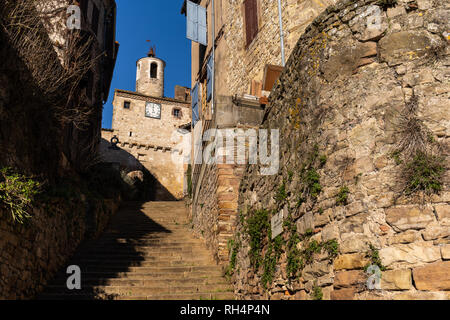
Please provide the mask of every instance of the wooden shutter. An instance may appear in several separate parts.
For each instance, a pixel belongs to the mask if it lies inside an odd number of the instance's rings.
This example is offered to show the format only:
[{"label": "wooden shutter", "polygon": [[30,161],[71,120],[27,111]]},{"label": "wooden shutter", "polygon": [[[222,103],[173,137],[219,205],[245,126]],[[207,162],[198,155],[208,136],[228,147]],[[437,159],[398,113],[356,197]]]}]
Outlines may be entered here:
[{"label": "wooden shutter", "polygon": [[187,38],[193,41],[197,42],[198,40],[198,6],[192,2],[187,0]]},{"label": "wooden shutter", "polygon": [[244,4],[245,8],[245,13],[246,35],[246,45],[248,46],[256,36],[258,32],[258,25],[257,4],[257,0],[246,0]]}]

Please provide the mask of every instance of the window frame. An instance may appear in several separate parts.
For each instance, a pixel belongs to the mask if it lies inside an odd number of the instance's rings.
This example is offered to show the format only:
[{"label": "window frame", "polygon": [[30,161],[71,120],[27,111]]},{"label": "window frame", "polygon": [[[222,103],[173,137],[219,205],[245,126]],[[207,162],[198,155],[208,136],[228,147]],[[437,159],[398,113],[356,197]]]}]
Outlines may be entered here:
[{"label": "window frame", "polygon": [[[178,119],[181,119],[182,117],[182,112],[181,108],[177,107],[174,107],[172,110],[172,116]],[[178,113],[178,115],[175,115],[176,110]]]},{"label": "window frame", "polygon": [[[158,79],[158,63],[154,62],[151,62],[150,67],[149,74],[150,72],[150,79]],[[153,76],[153,66],[155,66],[154,73],[155,71],[154,75],[155,75],[153,78],[152,74]]]}]

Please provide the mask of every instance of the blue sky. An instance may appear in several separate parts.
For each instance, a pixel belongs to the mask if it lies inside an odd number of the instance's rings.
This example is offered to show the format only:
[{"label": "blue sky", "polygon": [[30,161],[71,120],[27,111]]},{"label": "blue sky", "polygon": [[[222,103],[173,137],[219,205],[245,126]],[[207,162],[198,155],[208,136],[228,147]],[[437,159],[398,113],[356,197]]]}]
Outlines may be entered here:
[{"label": "blue sky", "polygon": [[[146,55],[151,45],[156,45],[156,56],[166,61],[165,76],[165,97],[173,97],[175,84],[190,87],[190,72],[191,68],[190,42],[186,37],[186,17],[180,13],[183,0],[116,0],[117,6],[117,14],[116,39],[120,42],[120,47],[108,100],[104,106],[102,124],[102,128],[111,128],[112,114],[112,104],[114,89],[121,89],[135,91],[136,61]],[[145,40],[151,40],[150,44]]]}]

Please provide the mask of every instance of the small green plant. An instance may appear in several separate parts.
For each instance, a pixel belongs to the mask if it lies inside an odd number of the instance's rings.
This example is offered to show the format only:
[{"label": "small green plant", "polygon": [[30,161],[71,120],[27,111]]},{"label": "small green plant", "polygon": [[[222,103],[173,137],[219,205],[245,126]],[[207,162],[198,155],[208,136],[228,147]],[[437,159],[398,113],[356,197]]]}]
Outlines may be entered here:
[{"label": "small green plant", "polygon": [[303,262],[300,255],[300,251],[298,250],[297,245],[300,241],[299,236],[297,232],[297,227],[295,223],[294,224],[290,215],[285,221],[284,225],[287,229],[290,234],[289,241],[288,239],[286,250],[287,257],[287,261],[286,270],[288,277],[293,278],[297,277],[299,271],[303,266]]},{"label": "small green plant", "polygon": [[341,205],[345,205],[348,203],[348,199],[349,189],[347,186],[343,186],[339,191],[336,198],[336,205],[340,206]]},{"label": "small green plant", "polygon": [[326,164],[327,160],[327,159],[326,155],[321,155],[319,158],[320,167],[322,167]]},{"label": "small green plant", "polygon": [[405,166],[406,192],[409,195],[417,191],[423,191],[427,194],[437,193],[442,190],[442,180],[445,170],[443,157],[435,156],[420,152]]},{"label": "small green plant", "polygon": [[291,170],[289,170],[288,173],[288,181],[291,182],[293,178],[294,172]]},{"label": "small green plant", "polygon": [[[234,274],[237,260],[237,254],[239,250],[240,246],[240,241],[236,241],[232,239],[231,238],[228,242],[228,249],[230,253],[230,258],[228,267],[226,269],[225,274],[227,277],[231,277]],[[239,239],[239,234],[237,234],[236,238]]]},{"label": "small green plant", "polygon": [[283,182],[281,186],[278,189],[277,193],[274,198],[276,201],[280,203],[286,200],[287,199],[287,195],[285,183]]},{"label": "small green plant", "polygon": [[327,251],[329,258],[333,259],[333,258],[337,257],[337,256],[339,252],[339,245],[336,239],[332,239],[330,240],[329,240],[322,245],[325,250]]},{"label": "small green plant", "polygon": [[17,223],[22,224],[32,217],[30,213],[31,206],[35,198],[40,193],[40,183],[30,178],[16,172],[10,168],[2,168],[0,171],[0,203],[10,211],[13,221]]},{"label": "small green plant", "polygon": [[397,150],[393,152],[392,152],[391,156],[392,160],[393,158],[396,165],[400,165],[403,161],[402,162],[400,155],[401,157],[401,151]]},{"label": "small green plant", "polygon": [[270,227],[269,218],[269,214],[267,210],[263,209],[251,212],[247,218],[246,223],[246,231],[250,238],[250,252],[249,250],[250,261],[255,270],[258,269],[262,262],[261,252],[263,248],[263,241],[267,234]]},{"label": "small green plant", "polygon": [[312,298],[315,300],[322,300],[323,298],[323,293],[322,288],[316,285],[313,288]]},{"label": "small green plant", "polygon": [[369,246],[369,251],[367,254],[370,260],[370,263],[367,264],[364,269],[366,272],[370,265],[377,265],[380,269],[381,271],[385,271],[386,269],[386,267],[382,265],[381,259],[379,256],[379,252],[371,243]]},{"label": "small green plant", "polygon": [[[272,240],[273,241],[269,240],[268,248],[263,261],[263,272],[261,280],[263,287],[267,289],[268,284],[272,284],[276,269],[277,263],[280,257],[281,253],[282,243],[282,239],[280,235],[279,235]],[[272,237],[269,231],[269,239]]]},{"label": "small green plant", "polygon": [[322,186],[320,184],[320,176],[317,171],[313,168],[312,168],[307,171],[305,179],[305,182],[309,191],[309,193],[313,198],[317,198],[319,194],[322,190]]}]

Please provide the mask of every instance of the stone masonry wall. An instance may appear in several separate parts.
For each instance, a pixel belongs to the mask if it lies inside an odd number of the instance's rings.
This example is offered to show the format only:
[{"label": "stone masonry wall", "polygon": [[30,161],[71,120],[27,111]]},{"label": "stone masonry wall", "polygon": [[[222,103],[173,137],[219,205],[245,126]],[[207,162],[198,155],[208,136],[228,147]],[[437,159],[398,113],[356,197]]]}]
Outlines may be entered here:
[{"label": "stone masonry wall", "polygon": [[207,245],[218,263],[226,263],[228,259],[228,241],[232,238],[234,231],[234,227],[237,215],[237,205],[239,185],[244,169],[244,165],[226,164],[221,164],[206,165],[205,177],[199,191],[199,197],[194,207],[192,220],[194,231],[198,236],[204,238]]},{"label": "stone masonry wall", "polygon": [[[250,93],[250,85],[252,80],[263,81],[265,64],[281,65],[281,56],[278,6],[278,2],[271,0],[258,0],[258,34],[247,49],[246,42],[243,7],[243,0],[226,3],[224,15],[225,26],[224,33],[228,48],[226,62],[228,68],[226,85],[230,94],[239,94]],[[283,29],[285,40],[285,56],[287,61],[298,39],[310,22],[316,17],[330,4],[334,4],[337,0],[289,0],[282,1]]]},{"label": "stone masonry wall", "polygon": [[[450,176],[447,166],[449,162],[450,116],[448,112],[450,92],[449,3],[444,1],[422,0],[413,1],[399,0],[396,6],[379,6],[376,0],[342,1],[328,8],[308,27],[300,38],[279,81],[274,87],[262,128],[280,129],[280,170],[276,176],[260,176],[258,165],[247,166],[239,193],[239,215],[230,260],[230,267],[237,297],[244,299],[448,299],[450,295]],[[270,218],[280,211],[284,218],[282,235],[270,241]],[[381,270],[380,288],[371,290],[366,283],[370,275],[364,271],[371,265]],[[430,177],[428,169],[435,173],[433,184],[425,184]]]},{"label": "stone masonry wall", "polygon": [[118,208],[118,200],[92,201],[53,199],[41,207],[34,208],[32,217],[29,223],[22,225],[12,223],[9,212],[0,209],[0,299],[29,299],[34,297],[43,289],[46,284],[71,256],[82,241],[89,238],[96,238],[108,224],[110,218]]}]

